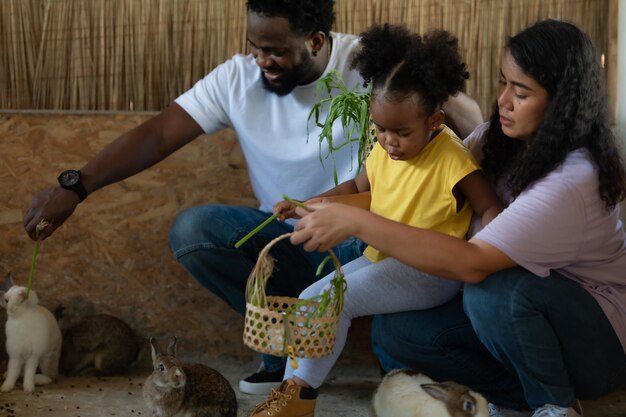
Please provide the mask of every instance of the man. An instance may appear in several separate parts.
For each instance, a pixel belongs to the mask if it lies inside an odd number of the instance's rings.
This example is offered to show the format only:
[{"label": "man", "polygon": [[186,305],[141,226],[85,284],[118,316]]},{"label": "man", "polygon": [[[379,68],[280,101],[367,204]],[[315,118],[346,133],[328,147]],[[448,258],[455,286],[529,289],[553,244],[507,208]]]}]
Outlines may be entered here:
[{"label": "man", "polygon": [[[307,123],[311,108],[320,98],[315,95],[316,81],[334,68],[340,72],[349,87],[363,82],[356,71],[349,69],[352,54],[358,46],[357,36],[329,32],[334,19],[333,0],[249,0],[248,5],[248,40],[252,54],[247,56],[237,55],[220,65],[158,115],[119,137],[91,159],[78,171],[67,172],[59,177],[59,186],[44,190],[35,196],[24,218],[25,230],[34,239],[36,224],[43,218],[51,224],[40,233],[39,239],[46,239],[73,213],[78,203],[98,189],[131,176],[159,162],[203,133],[209,134],[230,126],[235,130],[246,159],[252,186],[260,205],[259,209],[235,206],[208,205],[189,208],[179,214],[170,232],[169,244],[174,255],[199,282],[241,314],[245,313],[245,283],[261,249],[274,237],[292,231],[292,224],[274,220],[238,249],[233,244],[267,218],[274,204],[282,199],[283,193],[295,199],[305,199],[334,187],[331,168],[320,165],[317,138],[319,130],[313,123],[309,124],[311,140],[307,141]],[[315,271],[324,255],[306,252],[285,240],[272,247],[272,255],[280,266],[268,282],[267,294],[295,296],[317,279]],[[240,382],[240,390],[245,393],[264,394],[279,386],[283,376],[284,359],[266,355],[258,372]],[[451,98],[449,112],[457,114],[457,120],[474,126],[482,121],[477,105],[467,106],[464,98]],[[339,183],[357,174],[348,146],[334,153]],[[363,244],[353,238],[333,250],[343,264],[359,255]],[[336,129],[336,143],[343,141],[341,129]],[[327,154],[327,145],[323,145],[321,152]],[[469,112],[460,116],[469,107]]]}]

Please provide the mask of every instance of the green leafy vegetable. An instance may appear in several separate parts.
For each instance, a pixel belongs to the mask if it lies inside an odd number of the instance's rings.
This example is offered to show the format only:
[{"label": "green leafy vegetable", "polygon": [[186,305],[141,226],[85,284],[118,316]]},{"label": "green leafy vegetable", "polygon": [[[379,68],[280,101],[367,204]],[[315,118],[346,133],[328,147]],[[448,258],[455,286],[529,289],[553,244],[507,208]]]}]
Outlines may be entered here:
[{"label": "green leafy vegetable", "polygon": [[[352,156],[353,146],[358,145],[358,161],[356,173],[358,174],[371,146],[370,121],[370,90],[362,91],[358,83],[352,90],[348,89],[342,76],[338,71],[333,70],[318,81],[316,88],[316,96],[326,93],[327,97],[316,103],[309,114],[308,121],[313,118],[316,126],[321,128],[319,139],[320,163],[324,164],[324,159],[331,155],[333,163],[333,176],[335,184],[339,183],[333,153],[348,145]],[[338,119],[341,123],[346,141],[339,144],[334,143],[332,129],[334,124]],[[329,107],[326,120],[320,121],[320,109],[327,104]],[[322,155],[322,145],[325,140],[327,142],[329,155]],[[332,94],[334,90],[339,90],[337,94]],[[309,135],[309,130],[307,125],[307,138]]]}]

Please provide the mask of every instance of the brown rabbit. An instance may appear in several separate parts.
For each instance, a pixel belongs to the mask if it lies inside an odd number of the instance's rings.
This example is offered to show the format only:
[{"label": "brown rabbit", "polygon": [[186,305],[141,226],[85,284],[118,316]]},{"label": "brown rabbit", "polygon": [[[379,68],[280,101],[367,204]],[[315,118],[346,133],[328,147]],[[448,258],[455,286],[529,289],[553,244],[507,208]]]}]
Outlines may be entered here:
[{"label": "brown rabbit", "polygon": [[[69,328],[64,332],[60,365],[61,371],[65,376],[70,376],[92,372],[104,375],[113,375],[127,372],[138,356],[139,350],[139,344],[133,330],[123,321],[116,317],[105,314],[96,314],[88,316]],[[59,311],[56,316],[60,316]]]},{"label": "brown rabbit", "polygon": [[166,349],[162,350],[162,345],[152,337],[150,340],[154,370],[146,380],[143,387],[143,397],[146,404],[151,411],[153,417],[171,417],[175,416],[196,417],[237,417],[237,402],[235,393],[228,381],[218,371],[201,364],[182,364],[175,356],[177,338],[172,336]]},{"label": "brown rabbit", "polygon": [[445,382],[437,383],[425,375],[418,372],[406,369],[397,369],[388,373],[380,383],[373,397],[371,412],[372,417],[488,417],[488,405],[486,400],[481,394],[471,391],[468,387],[452,382]]}]

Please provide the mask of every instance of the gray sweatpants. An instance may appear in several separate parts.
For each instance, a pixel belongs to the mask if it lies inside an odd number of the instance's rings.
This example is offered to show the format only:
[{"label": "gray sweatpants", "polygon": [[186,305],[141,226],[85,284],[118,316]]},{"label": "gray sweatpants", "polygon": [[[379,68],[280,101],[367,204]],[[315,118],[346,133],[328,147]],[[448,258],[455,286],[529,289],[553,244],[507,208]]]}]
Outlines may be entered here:
[{"label": "gray sweatpants", "polygon": [[[461,282],[442,279],[422,272],[390,257],[375,263],[362,256],[342,267],[347,286],[344,295],[344,304],[338,326],[334,348],[331,354],[322,358],[297,358],[298,368],[293,370],[288,361],[284,379],[296,376],[315,388],[320,387],[335,363],[344,347],[352,318],[363,316],[432,308],[451,300],[461,288]],[[320,294],[329,287],[333,273],[314,283],[301,293],[300,298],[310,298]]]}]

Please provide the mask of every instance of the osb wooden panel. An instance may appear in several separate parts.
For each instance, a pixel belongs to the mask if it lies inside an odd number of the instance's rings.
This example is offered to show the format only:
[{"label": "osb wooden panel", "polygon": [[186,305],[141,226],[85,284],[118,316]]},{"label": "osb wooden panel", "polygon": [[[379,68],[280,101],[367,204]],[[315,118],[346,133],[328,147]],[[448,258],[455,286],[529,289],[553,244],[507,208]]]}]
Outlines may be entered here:
[{"label": "osb wooden panel", "polygon": [[[41,245],[34,285],[44,305],[52,309],[62,303],[66,308],[69,321],[89,312],[101,312],[113,314],[129,322],[141,337],[156,335],[175,334],[181,337],[181,350],[195,354],[244,356],[253,354],[241,343],[241,319],[215,297],[196,283],[174,259],[167,246],[167,235],[175,214],[185,207],[212,202],[255,206],[243,159],[232,131],[225,131],[210,137],[203,136],[161,163],[134,177],[96,192],[80,205],[72,217],[50,238]],[[9,115],[0,115],[0,269],[3,278],[9,270],[18,284],[26,285],[33,247],[22,226],[22,215],[35,192],[54,183],[59,172],[68,168],[80,168],[88,158],[120,134],[145,120],[149,116],[124,115],[72,116]]]},{"label": "osb wooden panel", "polygon": [[[167,235],[175,214],[185,207],[210,203],[256,205],[241,152],[233,132],[227,130],[211,136],[203,136],[157,165],[127,180],[98,191],[81,204],[69,220],[40,246],[34,285],[44,305],[52,310],[61,303],[66,308],[67,325],[82,316],[93,312],[113,314],[128,322],[144,340],[146,350],[148,337],[175,334],[179,336],[181,354],[200,358],[224,355],[247,360],[253,359],[255,354],[242,344],[242,319],[220,300],[202,287],[175,261],[167,246]],[[87,159],[119,135],[147,119],[146,115],[42,115],[0,114],[0,278],[11,272],[17,284],[26,285],[33,247],[22,226],[22,216],[36,191],[55,184],[58,173],[67,168],[80,168]],[[369,320],[357,320],[355,324],[357,336],[350,336],[343,360],[363,361],[372,358],[369,348]],[[143,354],[144,364],[150,354]]]}]

